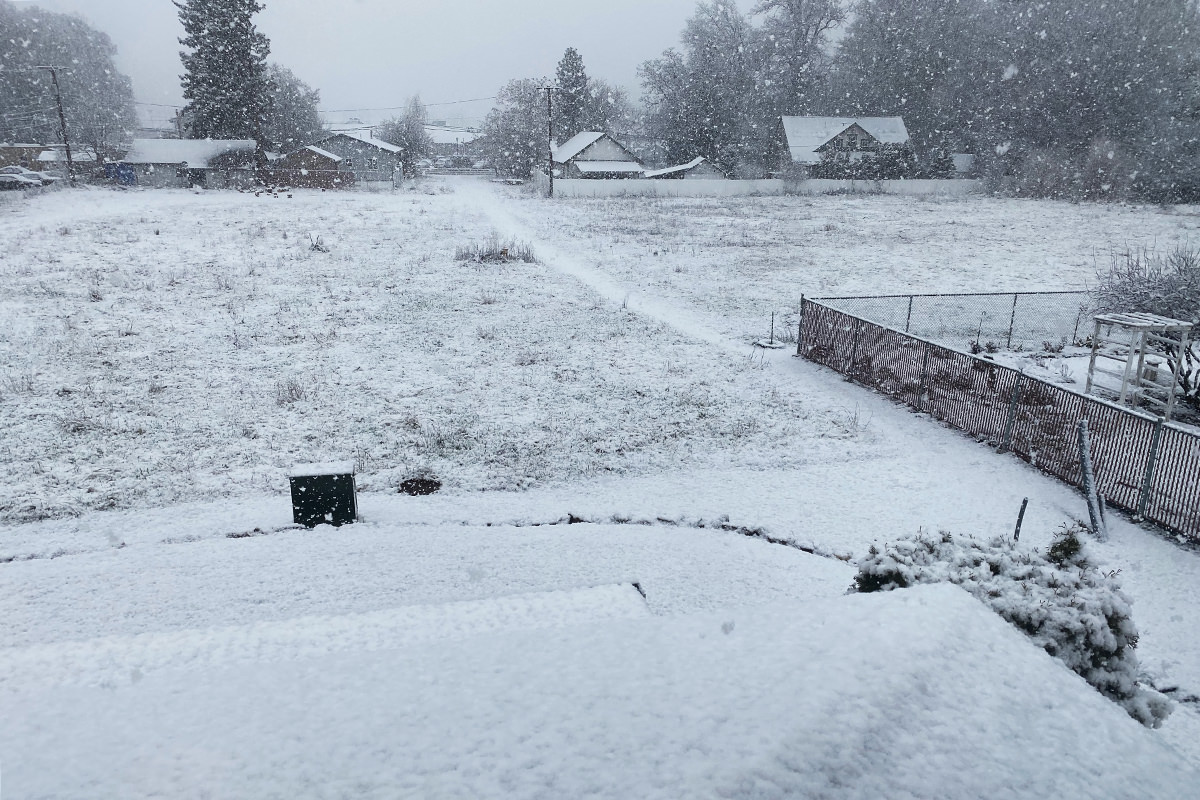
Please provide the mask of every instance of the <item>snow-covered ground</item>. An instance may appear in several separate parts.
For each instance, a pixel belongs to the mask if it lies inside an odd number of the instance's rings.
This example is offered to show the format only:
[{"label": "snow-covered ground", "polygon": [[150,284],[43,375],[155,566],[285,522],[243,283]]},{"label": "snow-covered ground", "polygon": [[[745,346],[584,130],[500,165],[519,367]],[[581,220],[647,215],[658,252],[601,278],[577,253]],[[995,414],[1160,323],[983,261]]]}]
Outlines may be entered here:
[{"label": "snow-covered ground", "polygon": [[[949,202],[880,197],[548,201],[475,181],[450,181],[392,195],[297,193],[293,198],[186,192],[60,192],[0,206],[0,471],[0,755],[5,787],[19,796],[360,796],[617,795],[819,796],[1182,797],[1200,762],[1200,718],[1184,703],[1160,731],[1146,731],[973,603],[946,589],[911,597],[843,598],[853,558],[874,543],[923,527],[984,536],[1009,534],[1022,496],[1031,498],[1021,539],[1038,548],[1085,507],[1071,489],[787,354],[751,349],[766,317],[807,293],[1077,288],[1093,274],[1092,250],[1183,240],[1199,220],[1191,211],[970,199]],[[1142,661],[1158,686],[1200,695],[1200,641],[1193,635],[1200,557],[1120,519],[1097,552],[1134,598]],[[285,471],[294,461],[356,460],[363,524],[309,532],[291,528]],[[456,263],[453,249],[495,233],[530,243],[541,264]],[[429,498],[396,495],[399,480],[433,471],[447,487]],[[758,532],[820,555],[744,535]]]}]

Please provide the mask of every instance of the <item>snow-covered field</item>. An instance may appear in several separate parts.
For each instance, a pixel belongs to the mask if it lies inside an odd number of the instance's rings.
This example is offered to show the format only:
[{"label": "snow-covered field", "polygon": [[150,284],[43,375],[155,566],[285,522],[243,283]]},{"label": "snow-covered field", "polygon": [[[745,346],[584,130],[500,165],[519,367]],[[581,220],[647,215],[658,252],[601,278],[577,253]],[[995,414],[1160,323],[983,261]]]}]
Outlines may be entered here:
[{"label": "snow-covered field", "polygon": [[[1185,241],[1200,221],[1192,211],[966,198],[948,201],[880,197],[550,200],[462,179],[393,194],[297,193],[293,198],[220,193],[64,191],[0,204],[0,753],[3,787],[17,797],[268,796],[1185,797],[1200,765],[1200,716],[1185,702],[1158,732],[1145,730],[958,590],[942,588],[843,598],[855,557],[873,543],[919,528],[1009,536],[1022,496],[1031,498],[1021,541],[1044,548],[1060,524],[1085,512],[1074,491],[781,351],[753,350],[772,312],[793,309],[801,294],[1079,288],[1095,274],[1093,251]],[[1200,556],[1120,519],[1096,551],[1134,598],[1142,663],[1158,687],[1200,696],[1200,645],[1194,627]],[[291,528],[285,469],[296,461],[355,460],[363,523],[339,530]],[[540,264],[455,262],[454,249],[495,233],[531,244]],[[397,495],[399,480],[430,471],[447,484],[437,496]]]}]

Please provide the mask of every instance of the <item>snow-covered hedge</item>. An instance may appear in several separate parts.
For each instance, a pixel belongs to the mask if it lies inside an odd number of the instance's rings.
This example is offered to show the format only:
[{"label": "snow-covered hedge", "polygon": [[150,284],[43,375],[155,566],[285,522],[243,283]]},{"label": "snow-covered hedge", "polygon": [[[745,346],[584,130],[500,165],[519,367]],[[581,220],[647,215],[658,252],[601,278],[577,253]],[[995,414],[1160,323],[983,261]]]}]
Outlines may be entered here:
[{"label": "snow-covered hedge", "polygon": [[1157,728],[1171,712],[1170,700],[1138,683],[1139,665],[1134,651],[1139,636],[1131,617],[1131,601],[1121,589],[1114,573],[1103,573],[1089,563],[1079,526],[1066,527],[1046,553],[1025,549],[1004,537],[985,542],[944,532],[935,535],[920,533],[886,545],[882,552],[874,546],[861,562],[851,592],[887,591],[923,583],[950,582],[962,587],[1032,638],[1035,643],[1060,660],[1144,725]]}]

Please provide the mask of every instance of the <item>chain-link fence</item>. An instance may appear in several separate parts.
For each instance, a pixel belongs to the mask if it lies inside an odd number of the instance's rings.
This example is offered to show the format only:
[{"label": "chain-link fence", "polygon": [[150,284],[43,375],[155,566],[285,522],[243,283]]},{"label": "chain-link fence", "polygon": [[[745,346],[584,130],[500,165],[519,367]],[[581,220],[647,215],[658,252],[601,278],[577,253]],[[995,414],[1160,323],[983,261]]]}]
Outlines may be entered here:
[{"label": "chain-link fence", "polygon": [[1073,344],[1091,333],[1088,323],[1094,313],[1088,292],[1036,292],[949,294],[920,294],[813,298],[824,304],[861,318],[917,336],[945,343],[958,349],[967,349],[972,342],[985,349],[1041,349],[1046,342],[1056,345]]},{"label": "chain-link fence", "polygon": [[1008,367],[900,332],[901,325],[886,327],[812,300],[803,300],[798,354],[842,373],[847,377],[1029,462],[1033,466],[1077,486],[1082,479],[1076,427],[1082,418],[1089,421],[1095,476],[1099,489],[1111,506],[1123,508],[1200,543],[1200,438],[1193,431],[1064,387],[1036,379]]}]

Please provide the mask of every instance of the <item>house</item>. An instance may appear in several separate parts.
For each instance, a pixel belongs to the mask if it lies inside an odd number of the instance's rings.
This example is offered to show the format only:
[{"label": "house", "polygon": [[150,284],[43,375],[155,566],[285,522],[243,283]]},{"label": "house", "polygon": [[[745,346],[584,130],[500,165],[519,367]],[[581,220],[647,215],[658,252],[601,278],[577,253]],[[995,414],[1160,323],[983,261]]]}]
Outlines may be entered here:
[{"label": "house", "polygon": [[804,167],[831,162],[854,162],[874,156],[884,145],[903,145],[908,143],[909,136],[902,117],[868,117],[846,118],[796,116],[783,116],[782,122],[792,164]]},{"label": "house", "polygon": [[12,144],[0,143],[0,167],[11,166],[20,166],[29,169],[39,169],[36,165],[37,158],[47,148],[46,144],[18,143]]},{"label": "house", "polygon": [[449,157],[454,156],[464,156],[471,157],[477,153],[477,148],[473,146],[480,135],[478,132],[465,128],[456,128],[434,123],[423,127],[431,142],[433,155]]},{"label": "house", "polygon": [[[60,145],[50,145],[39,154],[36,160],[36,165],[31,169],[40,170],[66,170],[67,162],[65,148]],[[94,153],[90,149],[72,147],[71,161],[77,170],[93,168],[97,159]]]},{"label": "house", "polygon": [[635,155],[608,134],[600,132],[581,132],[553,150],[552,158],[555,166],[562,178],[642,178],[646,168]]},{"label": "house", "polygon": [[337,167],[339,171],[353,173],[356,181],[394,183],[401,173],[403,157],[403,148],[367,135],[344,131],[331,134],[313,144],[323,151],[340,159]]},{"label": "house", "polygon": [[255,140],[173,139],[134,139],[129,152],[118,162],[126,168],[112,172],[120,182],[128,182],[130,175],[137,185],[157,187],[178,187],[231,188],[253,185],[256,145]]},{"label": "house", "polygon": [[353,187],[355,181],[354,172],[341,171],[340,166],[344,159],[322,148],[311,145],[286,155],[272,162],[266,177],[269,183],[296,187],[328,189]]},{"label": "house", "polygon": [[644,177],[650,179],[669,180],[673,179],[694,180],[698,179],[721,180],[728,178],[724,173],[701,156],[696,158],[685,164],[653,170],[648,170],[644,173]]}]

